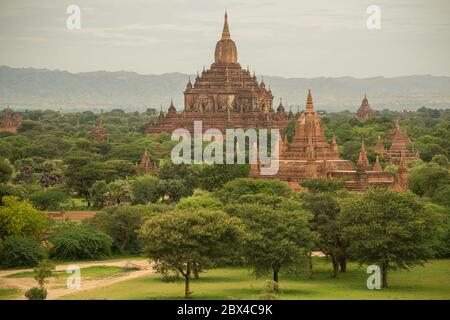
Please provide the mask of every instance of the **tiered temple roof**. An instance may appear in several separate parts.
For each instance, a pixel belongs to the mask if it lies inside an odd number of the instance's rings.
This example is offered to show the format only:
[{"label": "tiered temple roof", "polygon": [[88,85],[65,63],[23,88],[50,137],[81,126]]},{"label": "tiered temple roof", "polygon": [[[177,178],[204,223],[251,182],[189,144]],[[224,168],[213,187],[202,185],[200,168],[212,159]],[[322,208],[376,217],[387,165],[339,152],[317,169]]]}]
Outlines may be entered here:
[{"label": "tiered temple roof", "polygon": [[153,164],[151,160],[150,155],[147,149],[146,150],[145,148],[144,153],[139,164],[138,165],[138,170],[144,172],[142,173],[146,173],[154,171],[156,168],[154,164]]},{"label": "tiered temple roof", "polygon": [[359,166],[365,170],[368,170],[369,168],[369,162],[365,148],[364,141],[362,141],[361,147],[358,160],[357,163]]},{"label": "tiered temple roof", "polygon": [[391,145],[386,153],[386,157],[389,162],[394,164],[399,165],[402,153],[404,151],[404,157],[405,161],[418,160],[419,156],[418,151],[413,149],[411,144],[411,140],[407,134],[407,133],[401,130],[398,119],[397,120],[393,131],[391,135]]},{"label": "tiered temple roof", "polygon": [[376,116],[376,111],[372,109],[368,102],[367,95],[365,94],[363,99],[361,105],[357,111],[357,116],[359,119],[364,121],[372,117]]},{"label": "tiered temple roof", "polygon": [[171,132],[178,128],[186,128],[192,132],[194,121],[202,120],[203,131],[214,127],[225,132],[225,128],[235,128],[268,127],[285,129],[289,121],[289,115],[285,112],[284,107],[279,107],[276,113],[273,109],[273,97],[272,92],[266,85],[263,78],[259,83],[255,74],[251,74],[248,68],[244,70],[238,62],[237,48],[235,42],[231,39],[227,15],[226,13],[221,39],[217,42],[214,57],[214,62],[208,70],[204,69],[195,79],[193,84],[189,78],[184,94],[184,111],[178,114],[172,102],[166,115],[161,112],[156,123],[150,122],[147,133],[152,134],[163,132]]},{"label": "tiered temple roof", "polygon": [[348,160],[341,160],[339,157],[338,145],[334,136],[332,143],[328,143],[324,134],[324,128],[321,120],[314,110],[314,106],[311,91],[310,89],[308,93],[305,111],[296,119],[295,134],[290,144],[285,137],[280,143],[279,150],[279,171],[275,176],[267,177],[260,176],[259,171],[250,175],[254,177],[267,178],[276,178],[287,181],[294,181],[299,182],[306,179],[317,178],[329,178],[329,173],[334,170],[349,171],[354,170],[354,164]]}]

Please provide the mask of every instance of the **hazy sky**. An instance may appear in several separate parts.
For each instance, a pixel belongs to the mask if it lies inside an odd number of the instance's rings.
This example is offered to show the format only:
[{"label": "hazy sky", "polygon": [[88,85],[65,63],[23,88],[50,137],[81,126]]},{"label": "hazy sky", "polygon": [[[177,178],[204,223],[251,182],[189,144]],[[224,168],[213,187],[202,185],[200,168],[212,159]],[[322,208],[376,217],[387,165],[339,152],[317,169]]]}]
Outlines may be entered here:
[{"label": "hazy sky", "polygon": [[[114,71],[123,70],[155,74],[174,72],[194,73],[205,65],[209,66],[213,61],[214,48],[222,30],[224,9],[228,11],[231,35],[238,48],[239,62],[260,74],[290,77],[349,76],[359,77],[394,76],[417,74],[450,75],[450,0],[444,0],[259,0],[86,0],[0,0],[0,65],[57,69],[75,72],[102,70]],[[81,30],[67,30],[66,25],[66,9],[69,4],[77,4],[81,9]],[[368,30],[366,26],[367,15],[366,10],[369,5],[379,5],[381,9],[381,30]]]}]

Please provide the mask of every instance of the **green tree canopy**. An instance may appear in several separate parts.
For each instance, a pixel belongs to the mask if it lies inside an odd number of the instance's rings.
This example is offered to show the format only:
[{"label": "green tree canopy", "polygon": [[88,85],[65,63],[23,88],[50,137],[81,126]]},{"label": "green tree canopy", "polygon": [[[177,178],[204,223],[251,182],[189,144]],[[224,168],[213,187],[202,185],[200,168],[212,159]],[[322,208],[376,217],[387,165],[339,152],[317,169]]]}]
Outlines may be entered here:
[{"label": "green tree canopy", "polygon": [[300,208],[299,203],[295,211],[292,207],[286,208],[283,202],[274,201],[272,206],[257,204],[233,204],[227,207],[227,212],[237,216],[245,223],[246,235],[244,243],[244,255],[248,263],[254,270],[257,276],[265,275],[270,272],[273,274],[274,286],[274,290],[278,290],[279,273],[282,268],[286,270],[298,270],[314,245],[315,235],[310,231],[309,220],[311,216]]},{"label": "green tree canopy", "polygon": [[239,250],[242,234],[242,225],[238,218],[230,217],[225,213],[218,211],[196,210],[189,210],[185,211],[174,211],[151,216],[144,224],[140,232],[144,247],[143,251],[149,258],[153,260],[158,271],[162,272],[173,271],[181,273],[185,278],[185,299],[191,295],[190,286],[191,273],[196,265],[212,267],[219,259],[234,256]]},{"label": "green tree canopy", "polygon": [[279,180],[268,180],[258,179],[240,178],[231,181],[225,184],[222,189],[216,191],[216,195],[222,202],[226,203],[235,202],[239,201],[240,197],[244,195],[256,194],[261,193],[268,195],[285,196],[289,196],[291,192],[290,187],[286,183]]},{"label": "green tree canopy", "polygon": [[382,272],[384,288],[388,286],[388,271],[398,269],[407,269],[418,264],[421,264],[434,255],[434,249],[437,245],[443,217],[439,213],[435,206],[425,204],[417,199],[413,194],[384,189],[376,188],[367,190],[363,195],[355,195],[341,199],[341,216],[343,227],[343,238],[349,243],[348,250],[352,258],[361,263],[374,264],[379,266]]},{"label": "green tree canopy", "polygon": [[46,213],[38,211],[26,200],[20,200],[16,197],[12,196],[6,196],[2,198],[3,205],[0,208],[0,239],[3,239],[9,236],[17,236],[35,238],[39,238],[46,227],[48,223],[48,218]]}]

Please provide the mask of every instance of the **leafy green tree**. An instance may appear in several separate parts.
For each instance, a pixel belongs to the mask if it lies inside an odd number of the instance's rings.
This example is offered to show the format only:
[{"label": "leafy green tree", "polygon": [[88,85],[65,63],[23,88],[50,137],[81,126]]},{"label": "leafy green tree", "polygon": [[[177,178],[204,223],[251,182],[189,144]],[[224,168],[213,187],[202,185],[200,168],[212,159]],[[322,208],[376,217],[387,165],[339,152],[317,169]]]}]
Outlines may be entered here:
[{"label": "leafy green tree", "polygon": [[105,199],[106,187],[108,184],[103,180],[99,180],[101,181],[96,181],[89,190],[89,198],[90,198],[92,202],[92,206],[95,208],[102,209],[105,205]]},{"label": "leafy green tree", "polygon": [[110,160],[105,163],[105,165],[109,167],[110,169],[114,171],[114,174],[115,178],[124,179],[132,176],[136,174],[135,166],[131,161],[125,160]]},{"label": "leafy green tree", "polygon": [[450,184],[450,171],[446,168],[441,166],[434,162],[429,163],[424,163],[423,165],[413,168],[409,173],[408,177],[410,189],[415,193],[421,196],[426,196],[431,197],[436,191],[442,187]]},{"label": "leafy green tree", "polygon": [[232,180],[239,178],[244,178],[248,177],[249,171],[249,165],[240,165],[232,164],[234,165],[220,164],[214,164],[212,165],[201,165],[199,172],[199,187],[205,190],[212,191],[223,187],[224,184]]},{"label": "leafy green tree", "polygon": [[91,204],[91,188],[96,181],[104,180],[107,182],[113,181],[115,172],[110,166],[103,163],[95,161],[93,162],[91,158],[85,155],[80,156],[73,156],[66,158],[67,168],[65,173],[67,186],[72,189],[87,200],[89,207]]},{"label": "leafy green tree", "polygon": [[10,181],[13,172],[13,168],[8,160],[3,158],[0,158],[0,183],[5,183]]},{"label": "leafy green tree", "polygon": [[26,200],[20,200],[16,197],[12,196],[6,196],[2,198],[3,205],[0,208],[0,239],[15,235],[24,237],[39,238],[46,227],[48,223],[48,218],[46,213],[41,212],[36,209]]},{"label": "leafy green tree", "polygon": [[300,183],[301,186],[308,188],[308,191],[315,193],[320,192],[333,192],[344,188],[343,182],[338,180],[328,180],[317,178],[318,179],[313,179],[305,180]]},{"label": "leafy green tree", "polygon": [[261,193],[268,195],[286,196],[290,195],[291,191],[290,187],[284,182],[277,180],[249,179],[250,178],[240,178],[231,181],[225,184],[222,189],[216,191],[216,195],[222,202],[226,203],[238,201],[241,196],[245,195]]},{"label": "leafy green tree", "polygon": [[158,187],[159,194],[162,194],[163,200],[167,199],[172,202],[177,202],[183,197],[191,195],[193,191],[192,187],[186,184],[185,180],[175,179],[169,179],[165,180],[159,180]]},{"label": "leafy green tree", "polygon": [[303,206],[312,214],[311,227],[319,236],[317,239],[316,245],[321,252],[331,257],[333,269],[333,276],[337,277],[339,268],[341,272],[346,272],[347,248],[347,244],[342,235],[343,226],[339,218],[340,208],[338,201],[339,195],[335,193],[320,193],[307,193],[303,195]]},{"label": "leafy green tree", "polygon": [[47,282],[47,278],[51,277],[52,275],[52,271],[55,269],[55,265],[51,263],[47,260],[41,260],[37,266],[34,270],[35,274],[34,278],[37,282],[40,287],[43,288]]},{"label": "leafy green tree", "polygon": [[126,205],[124,206],[107,208],[103,211],[97,213],[93,218],[89,219],[86,223],[108,234],[114,241],[115,247],[121,252],[125,252],[134,253],[139,252],[141,248],[138,239],[138,232],[145,217],[151,215],[151,209],[144,206],[132,206]]},{"label": "leafy green tree", "polygon": [[429,205],[418,200],[413,194],[378,188],[367,190],[363,195],[356,195],[344,198],[341,202],[341,217],[343,225],[343,239],[349,243],[348,251],[353,258],[360,263],[375,264],[380,267],[382,274],[382,288],[388,287],[388,271],[398,269],[408,269],[416,265],[424,263],[435,254],[435,248],[438,242],[443,217],[439,213],[435,206]]},{"label": "leafy green tree", "polygon": [[34,158],[26,158],[17,160],[14,164],[16,171],[14,180],[17,184],[17,182],[28,183],[32,183],[34,174],[39,172],[39,167],[45,160],[42,158]]},{"label": "leafy green tree", "polygon": [[144,247],[144,252],[155,264],[157,270],[162,273],[169,271],[180,272],[185,278],[185,298],[189,298],[191,294],[190,283],[194,265],[206,266],[211,267],[220,259],[235,255],[238,251],[242,235],[242,226],[238,218],[231,217],[220,211],[190,210],[186,211],[174,211],[151,216],[144,224],[140,232]]},{"label": "leafy green tree", "polygon": [[51,256],[61,260],[86,259],[94,259],[103,258],[111,255],[111,250],[113,242],[112,238],[103,232],[86,225],[78,225],[69,223],[55,229],[50,239],[53,246],[51,250]]},{"label": "leafy green tree", "polygon": [[50,189],[41,190],[33,193],[30,197],[31,201],[35,207],[41,210],[60,210],[63,204],[70,198],[68,194],[61,190],[54,188],[48,188]]},{"label": "leafy green tree", "polygon": [[433,156],[432,161],[432,162],[437,164],[442,167],[447,168],[449,167],[449,161],[447,157],[444,155],[441,154]]},{"label": "leafy green tree", "polygon": [[130,183],[131,187],[134,197],[134,202],[138,204],[143,204],[154,203],[158,201],[162,196],[160,191],[159,184],[159,179],[153,176],[149,175],[145,175],[136,178]]},{"label": "leafy green tree", "polygon": [[41,174],[41,178],[40,182],[43,187],[50,187],[63,184],[65,179],[64,175],[65,167],[62,160],[45,160],[39,167],[39,171]]},{"label": "leafy green tree", "polygon": [[47,278],[51,277],[55,268],[53,264],[46,260],[42,260],[34,270],[35,275],[34,278],[38,283],[38,287],[32,288],[25,293],[25,296],[30,300],[45,300],[47,296],[47,292],[44,285],[48,282]]},{"label": "leafy green tree", "polygon": [[19,185],[7,184],[0,184],[0,205],[4,204],[3,203],[2,199],[6,196],[13,196],[19,199],[25,199],[27,194],[28,194],[27,190],[23,187]]},{"label": "leafy green tree", "polygon": [[160,162],[160,164],[158,168],[157,175],[160,180],[179,180],[184,181],[184,184],[192,190],[199,186],[199,178],[201,166],[196,166],[185,164],[173,164],[171,160],[165,160]]},{"label": "leafy green tree", "polygon": [[38,264],[38,262],[46,257],[46,253],[45,251],[37,240],[17,235],[13,235],[7,237],[0,242],[0,267],[8,268],[27,267],[33,267]]},{"label": "leafy green tree", "polygon": [[309,223],[310,215],[301,209],[298,203],[296,210],[292,208],[291,202],[287,207],[285,203],[275,204],[275,208],[265,205],[251,203],[249,204],[238,204],[232,205],[227,208],[227,212],[238,216],[245,223],[246,235],[244,243],[244,255],[248,263],[254,270],[257,276],[262,276],[272,271],[274,284],[274,290],[278,291],[279,272],[283,268],[287,270],[297,270],[312,249],[314,244],[315,236],[310,229]]},{"label": "leafy green tree", "polygon": [[202,209],[219,210],[223,208],[223,204],[209,192],[204,192],[199,194],[195,194],[189,197],[183,198],[179,201],[175,207],[176,210],[187,210]]},{"label": "leafy green tree", "polygon": [[131,203],[133,199],[133,195],[132,190],[127,180],[116,180],[105,186],[104,193],[104,202],[106,206],[122,205]]}]

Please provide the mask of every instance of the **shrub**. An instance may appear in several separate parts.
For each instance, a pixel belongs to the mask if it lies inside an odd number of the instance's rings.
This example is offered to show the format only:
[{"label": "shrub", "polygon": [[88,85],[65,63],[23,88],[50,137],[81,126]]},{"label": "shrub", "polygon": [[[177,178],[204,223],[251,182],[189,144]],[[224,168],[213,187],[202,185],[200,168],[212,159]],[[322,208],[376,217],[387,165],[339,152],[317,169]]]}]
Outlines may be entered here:
[{"label": "shrub", "polygon": [[240,178],[227,182],[222,189],[215,192],[216,196],[224,203],[236,202],[240,202],[240,199],[243,195],[256,194],[260,193],[268,195],[273,195],[286,197],[290,194],[291,190],[289,186],[286,183],[279,180],[263,180],[243,178]]},{"label": "shrub", "polygon": [[52,256],[58,259],[64,260],[77,259],[94,259],[111,255],[111,248],[113,241],[111,237],[104,233],[91,227],[84,225],[75,225],[69,224],[56,231],[56,232],[50,239],[53,245],[51,253]]},{"label": "shrub", "polygon": [[4,183],[8,182],[11,178],[13,172],[13,168],[9,161],[7,159],[1,158],[0,159],[0,183]]},{"label": "shrub", "polygon": [[139,177],[132,181],[131,186],[134,196],[134,202],[138,204],[143,204],[154,203],[159,200],[161,196],[159,188],[159,179],[149,175]]},{"label": "shrub", "polygon": [[30,300],[45,300],[47,296],[47,292],[45,288],[35,287],[34,287],[30,289],[25,293],[25,297]]},{"label": "shrub", "polygon": [[31,202],[40,210],[60,210],[63,203],[69,199],[69,196],[64,192],[60,190],[52,188],[48,188],[50,189],[40,190],[33,193],[30,197]]},{"label": "shrub", "polygon": [[126,251],[132,253],[138,252],[140,249],[137,230],[141,227],[144,217],[149,214],[149,209],[145,206],[131,206],[127,205],[122,207],[118,206],[109,208],[104,211],[99,212],[92,218],[86,221],[86,223],[102,231],[111,236],[114,241],[115,247],[121,252]]},{"label": "shrub", "polygon": [[2,243],[0,250],[0,266],[5,268],[12,267],[32,267],[38,264],[38,262],[46,257],[46,253],[45,251],[36,240],[31,239],[18,236],[10,236],[5,239]]},{"label": "shrub", "polygon": [[220,210],[222,207],[222,203],[211,194],[207,192],[205,193],[184,198],[179,201],[175,207],[176,210],[199,209],[205,209]]},{"label": "shrub", "polygon": [[27,201],[22,201],[13,196],[4,196],[2,199],[3,204],[0,208],[0,238],[4,238],[15,235],[24,237],[39,238],[46,227],[48,222],[48,217],[46,213],[41,212],[36,209]]}]

